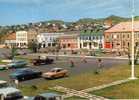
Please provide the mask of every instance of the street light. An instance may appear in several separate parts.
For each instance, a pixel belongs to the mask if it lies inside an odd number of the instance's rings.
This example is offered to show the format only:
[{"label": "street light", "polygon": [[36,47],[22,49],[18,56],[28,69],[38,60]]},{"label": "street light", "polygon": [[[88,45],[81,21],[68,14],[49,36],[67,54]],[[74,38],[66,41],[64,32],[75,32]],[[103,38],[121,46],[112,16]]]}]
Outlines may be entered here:
[{"label": "street light", "polygon": [[135,74],[135,64],[134,59],[135,61],[134,54],[135,56],[134,52],[135,54],[134,49],[135,44],[133,43],[135,43],[134,38],[134,19],[135,5],[134,6],[135,2],[136,1],[132,0],[132,45],[131,43],[132,47],[131,60],[132,60],[131,63],[131,75],[130,79],[136,79]]}]

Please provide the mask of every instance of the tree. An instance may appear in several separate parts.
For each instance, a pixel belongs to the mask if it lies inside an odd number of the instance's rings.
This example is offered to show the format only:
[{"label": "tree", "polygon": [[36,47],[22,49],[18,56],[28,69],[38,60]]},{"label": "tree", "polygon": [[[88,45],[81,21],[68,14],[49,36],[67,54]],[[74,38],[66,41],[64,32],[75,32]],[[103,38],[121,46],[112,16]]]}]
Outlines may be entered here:
[{"label": "tree", "polygon": [[[135,54],[134,58],[134,62],[136,65],[139,57],[139,52],[137,44],[134,48],[134,52]],[[131,64],[131,53],[129,47],[128,49],[128,54],[129,64]]]},{"label": "tree", "polygon": [[29,42],[28,47],[33,53],[37,53],[38,47],[38,45],[36,41],[32,40],[33,41]]}]

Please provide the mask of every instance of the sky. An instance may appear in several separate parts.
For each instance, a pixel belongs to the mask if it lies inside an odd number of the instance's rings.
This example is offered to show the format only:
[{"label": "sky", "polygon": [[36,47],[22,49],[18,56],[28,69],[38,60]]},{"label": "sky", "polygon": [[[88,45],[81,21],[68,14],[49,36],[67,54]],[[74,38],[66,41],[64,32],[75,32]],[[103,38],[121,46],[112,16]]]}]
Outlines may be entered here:
[{"label": "sky", "polygon": [[[45,21],[50,20],[58,20],[71,21],[75,21],[81,18],[103,18],[111,15],[115,15],[125,17],[130,17],[131,15],[131,4],[132,4],[131,0],[0,0],[0,25],[6,25],[23,24],[33,22]],[[136,15],[139,15],[139,0],[135,0],[135,9]]]}]

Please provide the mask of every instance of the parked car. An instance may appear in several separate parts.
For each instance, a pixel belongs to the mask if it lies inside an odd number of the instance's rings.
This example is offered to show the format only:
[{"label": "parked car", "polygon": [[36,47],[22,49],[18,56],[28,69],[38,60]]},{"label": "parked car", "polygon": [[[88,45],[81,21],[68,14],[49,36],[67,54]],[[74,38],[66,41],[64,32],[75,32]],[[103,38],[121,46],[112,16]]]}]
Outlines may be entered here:
[{"label": "parked car", "polygon": [[44,94],[40,94],[34,97],[30,97],[26,100],[63,100],[61,95],[54,93],[42,93]]},{"label": "parked car", "polygon": [[8,66],[6,65],[0,65],[0,70],[4,70],[8,69]]},{"label": "parked car", "polygon": [[14,60],[10,63],[6,65],[10,68],[18,68],[25,67],[27,64],[27,62],[22,60]]},{"label": "parked car", "polygon": [[40,58],[36,59],[33,59],[33,65],[40,65],[47,64],[51,64],[55,61],[54,60],[49,58],[43,59],[38,59]]},{"label": "parked car", "polygon": [[50,79],[54,79],[57,78],[64,77],[68,76],[68,70],[61,68],[54,68],[52,69],[48,72],[42,74],[42,77],[48,79],[46,78]]},{"label": "parked car", "polygon": [[42,72],[30,69],[31,68],[20,68],[22,69],[18,69],[14,72],[10,74],[10,77],[11,79],[20,81],[27,80],[35,78],[37,78],[41,77],[42,73]]},{"label": "parked car", "polygon": [[9,85],[6,81],[0,80],[0,100],[16,100],[23,99],[23,97],[20,90],[10,86]]}]

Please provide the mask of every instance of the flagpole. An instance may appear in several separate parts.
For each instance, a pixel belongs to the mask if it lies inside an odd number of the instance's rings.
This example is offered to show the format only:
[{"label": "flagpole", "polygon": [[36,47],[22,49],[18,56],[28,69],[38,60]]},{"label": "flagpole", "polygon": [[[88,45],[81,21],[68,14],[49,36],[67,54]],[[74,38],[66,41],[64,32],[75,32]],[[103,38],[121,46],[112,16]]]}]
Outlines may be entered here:
[{"label": "flagpole", "polygon": [[132,47],[131,60],[132,60],[131,63],[131,78],[129,79],[136,79],[135,74],[135,61],[133,60],[135,60],[134,56],[135,58],[135,49],[134,51],[135,47],[134,49],[135,45],[134,34],[134,14],[135,8],[134,4],[135,4],[134,0],[132,0],[132,43],[131,41],[132,45],[131,43]]}]

